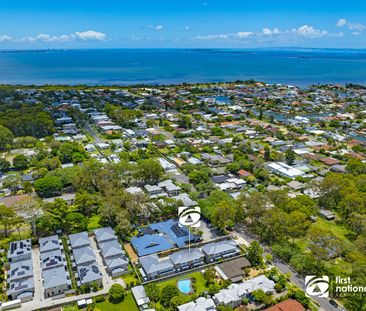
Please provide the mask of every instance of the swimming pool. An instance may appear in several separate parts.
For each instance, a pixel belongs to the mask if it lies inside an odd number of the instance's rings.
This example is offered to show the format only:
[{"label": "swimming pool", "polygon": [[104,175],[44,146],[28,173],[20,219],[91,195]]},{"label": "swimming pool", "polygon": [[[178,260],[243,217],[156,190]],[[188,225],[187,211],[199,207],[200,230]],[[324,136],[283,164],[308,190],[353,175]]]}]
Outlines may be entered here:
[{"label": "swimming pool", "polygon": [[185,293],[183,294],[188,294],[192,292],[191,281],[191,279],[182,279],[177,281],[177,286],[180,292]]}]

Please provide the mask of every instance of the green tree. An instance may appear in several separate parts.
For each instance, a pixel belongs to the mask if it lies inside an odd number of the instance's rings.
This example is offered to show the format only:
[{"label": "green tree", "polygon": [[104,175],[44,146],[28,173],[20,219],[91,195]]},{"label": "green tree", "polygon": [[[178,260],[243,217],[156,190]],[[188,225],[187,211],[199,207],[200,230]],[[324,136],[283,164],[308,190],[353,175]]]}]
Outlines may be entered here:
[{"label": "green tree", "polygon": [[116,283],[114,284],[113,284],[109,290],[108,295],[109,293],[109,300],[110,302],[115,304],[119,303],[124,300],[125,296],[125,291],[122,285]]},{"label": "green tree", "polygon": [[0,150],[4,150],[9,148],[9,147],[12,143],[14,136],[13,134],[8,128],[1,125],[0,126]]},{"label": "green tree", "polygon": [[87,226],[88,222],[86,217],[83,214],[75,212],[70,212],[68,213],[67,213],[65,218],[66,220],[66,228],[68,233],[75,233],[87,230]]},{"label": "green tree", "polygon": [[257,266],[263,263],[263,250],[257,241],[253,241],[250,245],[247,250],[247,254],[246,256],[247,258],[253,266]]},{"label": "green tree", "polygon": [[346,170],[356,176],[363,174],[366,174],[366,164],[361,161],[357,159],[349,159],[347,164],[346,166]]},{"label": "green tree", "polygon": [[252,225],[257,225],[261,223],[267,211],[268,207],[268,200],[266,196],[261,193],[257,192],[253,192],[247,197],[242,196],[240,200],[242,208],[247,216],[248,216]]},{"label": "green tree", "polygon": [[165,285],[167,286],[163,287],[161,294],[161,298],[160,301],[162,306],[166,308],[170,307],[172,298],[179,295],[179,292],[176,286],[172,285]]},{"label": "green tree", "polygon": [[292,257],[290,262],[291,266],[295,268],[295,270],[299,272],[303,275],[316,274],[318,271],[316,262],[316,258],[311,254],[307,253],[301,254],[303,253],[298,253],[300,254],[296,254]]},{"label": "green tree", "polygon": [[204,271],[203,276],[206,281],[206,286],[210,285],[211,284],[215,281],[214,280],[216,273],[214,269],[212,268],[208,268]]},{"label": "green tree", "polygon": [[33,236],[37,237],[36,223],[37,219],[41,216],[42,212],[41,207],[41,201],[31,196],[27,196],[15,203],[12,207],[14,211],[20,214],[25,216],[25,217],[31,224]]},{"label": "green tree", "polygon": [[264,160],[266,161],[270,161],[271,159],[271,154],[270,149],[267,145],[264,150]]},{"label": "green tree", "polygon": [[285,156],[286,163],[289,165],[293,165],[296,157],[296,155],[292,148],[288,148],[286,151]]},{"label": "green tree", "polygon": [[146,295],[150,298],[150,300],[154,302],[158,302],[160,299],[161,294],[160,287],[155,283],[150,283],[145,286]]},{"label": "green tree", "polygon": [[265,292],[261,289],[260,289],[253,291],[251,294],[253,298],[256,302],[260,304],[261,303],[262,303],[266,300],[266,296],[267,296]]},{"label": "green tree", "polygon": [[154,184],[160,181],[164,173],[163,169],[159,162],[155,159],[144,159],[139,162],[135,176],[136,179],[146,183]]},{"label": "green tree", "polygon": [[293,244],[295,243],[295,239],[301,237],[305,235],[311,223],[307,220],[307,216],[303,213],[298,211],[294,211],[289,214],[288,213],[287,222],[287,226],[286,224],[288,236],[293,239],[292,240]]},{"label": "green tree", "polygon": [[10,166],[10,162],[4,159],[5,158],[0,158],[0,172],[7,172],[9,170]]},{"label": "green tree", "polygon": [[51,197],[57,195],[62,189],[62,183],[60,178],[56,176],[46,176],[44,177],[39,179],[34,182],[34,186],[35,190],[40,197]]},{"label": "green tree", "polygon": [[67,216],[70,211],[70,207],[68,206],[67,202],[62,199],[57,198],[54,202],[45,204],[44,209],[48,217],[52,219],[53,223],[56,227],[55,229],[60,229],[65,232],[69,232],[69,227],[70,223],[68,221],[72,222],[72,218],[68,220]]},{"label": "green tree", "polygon": [[236,211],[235,207],[224,201],[220,201],[214,208],[212,212],[211,218],[212,224],[221,230],[225,230],[226,227],[233,227],[235,224]]},{"label": "green tree", "polygon": [[16,218],[16,215],[13,209],[1,204],[0,207],[0,224],[2,225],[4,232],[5,236],[7,237],[9,233],[9,230],[13,227],[15,218]]},{"label": "green tree", "polygon": [[330,230],[312,227],[308,232],[309,244],[309,248],[317,260],[319,268],[321,260],[325,260],[331,258],[339,256],[341,249],[341,241],[336,237],[333,234]]},{"label": "green tree", "polygon": [[101,205],[102,205],[102,197],[98,194],[93,194],[89,193],[86,191],[80,191],[82,192],[77,192],[75,198],[75,206],[82,214],[86,216],[90,216],[96,213]]},{"label": "green tree", "polygon": [[211,296],[213,296],[219,292],[220,290],[220,286],[217,284],[216,283],[212,284],[209,288],[208,291]]},{"label": "green tree", "polygon": [[27,168],[28,168],[29,164],[28,158],[26,156],[22,155],[16,155],[13,160],[13,164],[16,169],[23,170]]}]

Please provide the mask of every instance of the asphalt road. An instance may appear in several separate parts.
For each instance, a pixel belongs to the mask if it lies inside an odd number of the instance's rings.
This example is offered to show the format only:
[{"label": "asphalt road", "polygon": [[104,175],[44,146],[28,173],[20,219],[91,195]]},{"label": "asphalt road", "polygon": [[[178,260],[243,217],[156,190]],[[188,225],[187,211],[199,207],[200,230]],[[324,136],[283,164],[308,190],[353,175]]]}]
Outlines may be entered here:
[{"label": "asphalt road", "polygon": [[[271,254],[273,258],[272,263],[276,268],[284,274],[290,272],[290,280],[297,286],[303,290],[305,290],[305,285],[304,278],[286,263],[272,253],[268,246],[264,245],[261,242],[261,246],[264,250],[263,255]],[[329,303],[329,299],[316,297],[311,298],[320,304],[320,310],[331,311],[341,310],[340,308],[336,308]],[[259,242],[253,235],[245,230],[243,226],[237,226],[235,229],[235,234],[242,237],[245,240],[250,243],[255,240]]]},{"label": "asphalt road", "polygon": [[89,124],[84,124],[86,125],[82,128],[87,132],[93,137],[95,145],[96,144],[102,143],[105,141],[99,137],[98,133],[97,133],[93,130]]}]

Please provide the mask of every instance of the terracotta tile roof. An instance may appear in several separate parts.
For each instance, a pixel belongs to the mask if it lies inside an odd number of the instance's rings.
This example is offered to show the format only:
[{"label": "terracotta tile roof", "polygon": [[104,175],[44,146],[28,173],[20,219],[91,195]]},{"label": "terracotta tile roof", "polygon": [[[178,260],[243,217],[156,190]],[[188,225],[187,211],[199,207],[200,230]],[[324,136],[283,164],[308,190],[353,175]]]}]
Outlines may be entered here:
[{"label": "terracotta tile roof", "polygon": [[305,309],[300,303],[295,300],[291,299],[288,299],[271,307],[267,309],[264,310],[267,311],[305,311]]}]

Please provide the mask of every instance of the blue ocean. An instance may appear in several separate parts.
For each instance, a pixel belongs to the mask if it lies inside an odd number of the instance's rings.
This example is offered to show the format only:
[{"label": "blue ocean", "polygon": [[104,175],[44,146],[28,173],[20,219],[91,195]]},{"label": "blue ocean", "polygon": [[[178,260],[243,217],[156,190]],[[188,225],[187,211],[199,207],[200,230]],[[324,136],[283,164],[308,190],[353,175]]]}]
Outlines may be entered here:
[{"label": "blue ocean", "polygon": [[180,83],[232,81],[239,80],[253,79],[270,83],[283,83],[304,86],[320,83],[353,83],[366,84],[366,50],[317,49],[172,49],[93,49],[89,50],[52,50],[30,51],[0,51],[0,84],[79,84],[102,85],[159,84],[175,84]]}]

